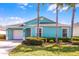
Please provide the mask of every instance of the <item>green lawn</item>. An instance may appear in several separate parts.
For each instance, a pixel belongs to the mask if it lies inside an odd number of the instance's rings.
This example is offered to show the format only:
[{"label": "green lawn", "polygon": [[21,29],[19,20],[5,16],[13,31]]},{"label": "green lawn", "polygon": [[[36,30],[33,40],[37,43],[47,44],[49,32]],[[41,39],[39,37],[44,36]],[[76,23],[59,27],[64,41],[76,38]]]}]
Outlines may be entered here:
[{"label": "green lawn", "polygon": [[62,45],[62,48],[56,47],[57,46],[53,47],[52,47],[51,43],[50,45],[42,46],[44,47],[38,46],[32,46],[20,45],[18,46],[9,53],[9,55],[14,56],[79,56],[79,46],[75,45],[71,46],[72,45]]}]

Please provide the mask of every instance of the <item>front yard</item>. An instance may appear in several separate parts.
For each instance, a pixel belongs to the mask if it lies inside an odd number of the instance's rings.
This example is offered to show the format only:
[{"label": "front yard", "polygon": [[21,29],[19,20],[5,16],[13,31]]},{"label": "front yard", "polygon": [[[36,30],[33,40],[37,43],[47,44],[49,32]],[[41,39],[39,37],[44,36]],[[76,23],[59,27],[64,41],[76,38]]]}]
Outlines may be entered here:
[{"label": "front yard", "polygon": [[77,45],[62,45],[62,48],[56,47],[58,46],[53,47],[52,44],[48,44],[50,45],[40,46],[32,46],[20,45],[18,46],[9,53],[10,56],[79,56],[79,46]]}]

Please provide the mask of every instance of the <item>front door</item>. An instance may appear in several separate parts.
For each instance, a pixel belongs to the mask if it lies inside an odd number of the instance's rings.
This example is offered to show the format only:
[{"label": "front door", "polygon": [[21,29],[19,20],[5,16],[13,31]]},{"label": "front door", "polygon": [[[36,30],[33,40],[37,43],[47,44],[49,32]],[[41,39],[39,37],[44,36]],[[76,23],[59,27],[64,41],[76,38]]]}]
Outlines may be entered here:
[{"label": "front door", "polygon": [[27,28],[25,32],[25,36],[28,37],[32,36],[31,35],[31,28]]},{"label": "front door", "polygon": [[42,31],[40,27],[39,30],[39,37],[41,37]]},{"label": "front door", "polygon": [[67,29],[63,29],[63,37],[67,37]]}]

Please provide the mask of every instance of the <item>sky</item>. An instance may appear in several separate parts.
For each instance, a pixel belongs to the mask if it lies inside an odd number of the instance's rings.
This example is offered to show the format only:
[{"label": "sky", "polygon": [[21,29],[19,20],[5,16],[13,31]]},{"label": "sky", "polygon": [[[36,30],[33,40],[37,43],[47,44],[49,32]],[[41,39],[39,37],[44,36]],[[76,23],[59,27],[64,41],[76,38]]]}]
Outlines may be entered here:
[{"label": "sky", "polygon": [[[37,4],[35,3],[0,3],[0,25],[5,26],[5,25],[9,25],[21,23],[31,20],[37,17]],[[55,7],[56,9],[56,4],[50,4],[52,5],[48,4],[42,5],[41,3],[40,8],[40,16],[43,16],[51,20],[56,21],[56,14]],[[64,7],[63,8],[59,8],[59,20],[58,18],[59,22],[59,23],[66,24],[71,24],[72,10],[72,8],[68,10],[68,6],[64,5]],[[78,22],[79,22],[79,4],[76,5],[75,19],[75,23]]]}]

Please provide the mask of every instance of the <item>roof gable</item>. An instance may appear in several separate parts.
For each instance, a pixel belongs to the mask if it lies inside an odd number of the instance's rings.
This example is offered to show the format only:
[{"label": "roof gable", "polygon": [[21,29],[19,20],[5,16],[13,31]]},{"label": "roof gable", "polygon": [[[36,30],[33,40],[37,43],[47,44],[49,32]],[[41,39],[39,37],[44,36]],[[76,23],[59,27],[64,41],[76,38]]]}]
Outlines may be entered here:
[{"label": "roof gable", "polygon": [[[48,18],[41,16],[39,22],[39,24],[54,24],[57,23],[53,21],[48,19]],[[37,18],[32,20],[31,20],[27,22],[25,22],[25,24],[29,24],[27,25],[32,24],[37,24]]]}]

